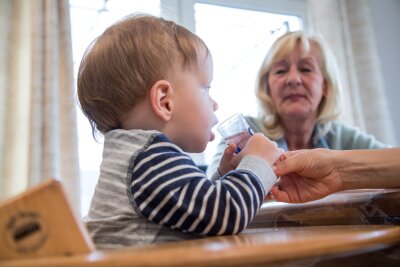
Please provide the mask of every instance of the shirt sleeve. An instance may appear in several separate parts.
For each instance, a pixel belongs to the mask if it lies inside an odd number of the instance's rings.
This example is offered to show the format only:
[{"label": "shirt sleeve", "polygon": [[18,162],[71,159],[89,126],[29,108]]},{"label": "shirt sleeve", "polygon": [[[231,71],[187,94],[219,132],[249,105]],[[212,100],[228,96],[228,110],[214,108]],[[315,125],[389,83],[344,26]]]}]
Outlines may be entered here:
[{"label": "shirt sleeve", "polygon": [[136,211],[153,222],[178,230],[204,235],[215,235],[234,234],[243,230],[251,221],[259,209],[269,186],[265,181],[276,181],[274,174],[265,170],[269,168],[264,162],[262,165],[253,159],[248,159],[254,163],[240,165],[237,170],[230,172],[216,181],[208,180],[205,173],[198,169],[193,161],[175,145],[163,138],[157,137],[147,148],[135,157],[131,177],[130,192]]}]

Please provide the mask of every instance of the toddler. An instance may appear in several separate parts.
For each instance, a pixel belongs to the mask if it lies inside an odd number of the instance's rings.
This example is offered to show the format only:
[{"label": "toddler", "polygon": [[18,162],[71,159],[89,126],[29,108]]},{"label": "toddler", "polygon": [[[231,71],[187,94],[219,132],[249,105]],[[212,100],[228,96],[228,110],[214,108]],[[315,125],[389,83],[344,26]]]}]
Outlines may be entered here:
[{"label": "toddler", "polygon": [[112,248],[141,245],[151,243],[239,233],[251,222],[276,179],[271,167],[281,153],[276,144],[261,134],[254,135],[239,154],[235,155],[236,145],[228,146],[221,161],[222,178],[209,180],[205,173],[198,168],[186,152],[203,152],[207,144],[215,138],[211,128],[217,124],[215,113],[219,105],[208,95],[213,74],[212,57],[205,43],[189,30],[170,21],[144,14],[133,14],[111,26],[89,46],[81,62],[78,75],[78,95],[81,107],[90,122],[94,135],[98,132],[104,135],[104,148],[98,183],[85,222],[97,248]]}]

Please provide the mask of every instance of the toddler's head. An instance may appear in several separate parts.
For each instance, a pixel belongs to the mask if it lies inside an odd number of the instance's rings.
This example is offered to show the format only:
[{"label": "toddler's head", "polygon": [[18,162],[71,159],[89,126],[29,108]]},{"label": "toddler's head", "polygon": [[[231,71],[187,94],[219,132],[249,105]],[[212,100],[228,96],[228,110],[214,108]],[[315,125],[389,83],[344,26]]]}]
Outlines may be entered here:
[{"label": "toddler's head", "polygon": [[[171,21],[145,14],[133,14],[111,26],[88,47],[81,62],[78,74],[78,96],[82,110],[89,120],[94,134],[96,130],[103,134],[112,129],[124,128],[121,123],[127,115],[148,96],[151,89],[160,80],[172,85],[175,95],[183,93],[178,90],[180,80],[190,79],[193,86],[208,88],[212,78],[212,60],[208,48],[200,38],[185,28]],[[172,124],[166,131],[171,132],[171,128],[176,121],[183,122],[181,115],[175,112],[173,119],[167,121]],[[169,107],[184,113],[182,101],[174,101]],[[208,101],[212,105],[212,114],[218,106],[208,95]],[[209,124],[216,124],[215,114],[208,116]],[[187,148],[188,144],[183,140],[181,145],[188,150],[199,150],[200,148]],[[195,76],[191,78],[187,75],[186,70],[190,70]],[[174,138],[176,133],[171,133],[167,137]],[[163,126],[157,131],[167,128]],[[186,109],[186,113],[192,111]],[[209,136],[207,141],[213,138]]]}]

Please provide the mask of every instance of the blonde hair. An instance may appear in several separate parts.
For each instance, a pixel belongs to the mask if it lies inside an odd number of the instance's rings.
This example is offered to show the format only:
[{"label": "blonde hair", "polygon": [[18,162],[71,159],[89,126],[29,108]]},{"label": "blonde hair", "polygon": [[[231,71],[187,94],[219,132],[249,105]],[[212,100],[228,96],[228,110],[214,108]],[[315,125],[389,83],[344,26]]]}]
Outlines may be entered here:
[{"label": "blonde hair", "polygon": [[168,79],[179,64],[183,67],[198,67],[199,50],[204,49],[208,57],[209,50],[202,40],[187,29],[171,21],[145,14],[136,13],[127,17],[106,29],[104,33],[94,40],[85,52],[78,71],[78,96],[81,108],[83,112],[89,120],[94,138],[97,130],[103,134],[110,130],[120,128],[120,117],[128,112],[139,102],[144,99],[148,91],[155,82],[162,79]]},{"label": "blonde hair", "polygon": [[296,31],[294,32],[288,32],[276,40],[267,54],[262,64],[258,74],[256,93],[260,104],[262,108],[262,114],[264,118],[263,123],[264,129],[270,138],[277,139],[283,136],[283,130],[282,123],[270,96],[268,85],[268,76],[273,65],[286,57],[298,46],[300,46],[304,54],[309,53],[313,44],[318,48],[318,55],[319,63],[324,80],[326,84],[327,93],[322,99],[319,107],[316,121],[322,128],[320,135],[326,134],[330,128],[330,123],[338,118],[342,109],[342,87],[338,70],[336,60],[331,50],[321,36],[309,34],[303,31]]}]

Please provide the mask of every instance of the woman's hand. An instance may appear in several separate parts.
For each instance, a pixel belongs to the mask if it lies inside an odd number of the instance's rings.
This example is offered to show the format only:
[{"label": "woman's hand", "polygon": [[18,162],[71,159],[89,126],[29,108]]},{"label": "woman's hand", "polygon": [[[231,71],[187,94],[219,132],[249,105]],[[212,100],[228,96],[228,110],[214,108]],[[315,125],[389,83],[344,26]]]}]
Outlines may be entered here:
[{"label": "woman's hand", "polygon": [[343,186],[336,167],[332,156],[330,155],[336,151],[324,149],[313,149],[311,150],[290,151],[285,153],[276,161],[274,169],[277,176],[281,176],[281,181],[278,185],[273,187],[271,191],[273,198],[277,201],[296,203],[301,203],[319,199],[324,197],[332,193],[342,190]]}]

